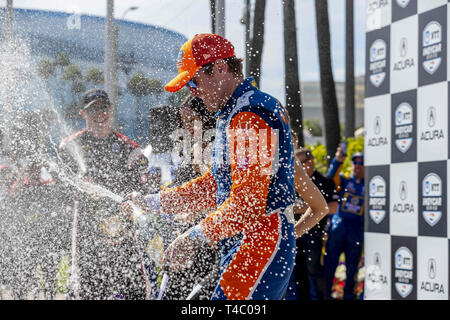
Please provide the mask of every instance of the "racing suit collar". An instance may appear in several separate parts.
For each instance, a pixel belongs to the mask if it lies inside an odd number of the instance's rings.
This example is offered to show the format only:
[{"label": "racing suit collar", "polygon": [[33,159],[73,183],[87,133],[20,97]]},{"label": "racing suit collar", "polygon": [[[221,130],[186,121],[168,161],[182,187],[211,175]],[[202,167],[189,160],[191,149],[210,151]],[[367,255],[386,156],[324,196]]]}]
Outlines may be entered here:
[{"label": "racing suit collar", "polygon": [[108,141],[106,140],[111,140],[115,135],[114,130],[111,130],[111,131],[108,136],[104,138],[100,138],[95,136],[90,132],[87,129],[86,131],[87,135],[90,140],[94,142],[98,141],[99,142]]},{"label": "racing suit collar", "polygon": [[225,106],[218,111],[217,112],[214,116],[216,118],[222,115],[225,115],[232,111],[238,98],[244,94],[246,92],[253,88],[256,88],[256,85],[254,83],[254,77],[250,77],[246,79],[236,88],[236,89],[230,98]]}]

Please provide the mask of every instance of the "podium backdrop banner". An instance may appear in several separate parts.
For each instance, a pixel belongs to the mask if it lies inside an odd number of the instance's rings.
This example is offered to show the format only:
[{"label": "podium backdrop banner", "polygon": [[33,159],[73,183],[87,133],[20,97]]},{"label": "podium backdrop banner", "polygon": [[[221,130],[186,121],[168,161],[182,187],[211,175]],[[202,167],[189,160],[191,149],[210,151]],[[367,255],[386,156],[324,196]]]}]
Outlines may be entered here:
[{"label": "podium backdrop banner", "polygon": [[390,299],[395,300],[449,300],[449,246],[450,230],[447,205],[450,158],[448,133],[449,113],[450,67],[447,61],[449,36],[450,0],[366,0],[366,38],[365,143],[366,174],[365,181],[365,287],[364,298],[368,300]]}]

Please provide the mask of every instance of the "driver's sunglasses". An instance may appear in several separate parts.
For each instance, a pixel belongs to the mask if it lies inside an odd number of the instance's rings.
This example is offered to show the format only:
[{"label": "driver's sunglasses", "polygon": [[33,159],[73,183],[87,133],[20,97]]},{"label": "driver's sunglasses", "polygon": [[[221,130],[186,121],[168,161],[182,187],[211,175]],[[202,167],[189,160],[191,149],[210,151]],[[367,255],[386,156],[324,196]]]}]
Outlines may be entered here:
[{"label": "driver's sunglasses", "polygon": [[356,165],[364,166],[364,162],[360,161],[353,161],[353,164]]},{"label": "driver's sunglasses", "polygon": [[191,80],[186,83],[186,86],[188,86],[188,88],[192,89],[196,90],[194,89],[198,89],[198,87],[192,78]]},{"label": "driver's sunglasses", "polygon": [[[197,72],[197,74],[201,72],[203,72],[209,75],[211,75],[213,67],[214,62],[212,62],[202,66]],[[187,87],[196,90],[194,89],[198,89],[198,86],[195,80],[195,74],[194,77],[189,81],[186,84]]]}]

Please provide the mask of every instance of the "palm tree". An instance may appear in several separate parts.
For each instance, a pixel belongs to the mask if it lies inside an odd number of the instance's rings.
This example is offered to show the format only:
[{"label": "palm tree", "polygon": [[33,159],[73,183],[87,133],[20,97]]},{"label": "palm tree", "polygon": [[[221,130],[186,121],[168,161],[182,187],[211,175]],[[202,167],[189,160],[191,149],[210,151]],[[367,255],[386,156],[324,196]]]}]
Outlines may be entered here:
[{"label": "palm tree", "polygon": [[71,82],[71,90],[73,95],[74,101],[77,101],[77,95],[81,93],[86,90],[85,85],[83,82],[83,76],[80,67],[74,64],[70,64],[64,72],[61,78],[65,81]]},{"label": "palm tree", "polygon": [[92,84],[95,86],[97,86],[104,83],[104,75],[102,71],[100,69],[92,67],[87,72],[86,77],[85,75],[85,80],[88,84]]},{"label": "palm tree", "polygon": [[45,58],[41,60],[41,61],[37,68],[37,72],[38,76],[42,78],[45,82],[46,88],[48,94],[51,94],[50,89],[51,91],[50,84],[50,79],[54,77],[55,75],[55,64],[50,61],[49,59]]},{"label": "palm tree", "polygon": [[353,10],[354,5],[352,0],[346,0],[346,74],[345,97],[345,136],[346,138],[354,136],[355,126],[355,90],[354,67],[354,43]]},{"label": "palm tree", "polygon": [[244,0],[245,2],[244,10],[243,15],[241,19],[241,24],[243,24],[245,28],[244,32],[245,36],[245,73],[245,74],[247,78],[250,74],[250,65],[249,63],[250,59],[249,55],[250,51],[251,39],[250,35],[251,9],[251,4],[250,0]]},{"label": "palm tree", "polygon": [[304,145],[304,140],[302,126],[302,115],[300,89],[297,48],[297,38],[295,14],[295,0],[282,0],[283,10],[284,40],[285,84],[286,107],[290,116],[290,121],[291,127],[297,135],[299,145],[296,148]]},{"label": "palm tree", "polygon": [[210,7],[211,25],[211,33],[215,34],[216,30],[216,0],[209,0]]},{"label": "palm tree", "polygon": [[59,52],[56,57],[55,61],[55,65],[61,68],[63,68],[69,66],[71,62],[69,57],[66,53],[62,52]]},{"label": "palm tree", "polygon": [[340,141],[340,132],[338,108],[335,85],[333,76],[331,60],[330,37],[328,10],[327,1],[321,0],[315,0],[316,22],[320,71],[320,79],[322,102],[322,109],[324,118],[325,136],[325,140],[327,151],[327,164],[330,164]]},{"label": "palm tree", "polygon": [[74,64],[70,64],[64,71],[62,77],[63,80],[71,83],[71,87],[72,99],[71,103],[68,104],[65,111],[66,117],[74,121],[80,117],[79,112],[80,99],[81,93],[85,91],[86,87],[83,80],[83,76],[79,66]]},{"label": "palm tree", "polygon": [[264,43],[264,36],[265,30],[264,26],[265,16],[266,0],[255,0],[255,5],[253,19],[253,31],[250,42],[251,44],[249,49],[250,51],[248,64],[249,62],[250,75],[254,76],[257,87],[260,83],[261,69],[261,65],[262,55]]},{"label": "palm tree", "polygon": [[150,94],[150,89],[149,80],[144,74],[140,73],[136,73],[130,80],[127,85],[127,88],[130,92],[136,99],[136,135],[139,141],[142,137],[143,115],[142,111],[143,107],[143,98]]},{"label": "palm tree", "polygon": [[[58,80],[63,77],[65,70],[71,63],[70,59],[67,53],[63,52],[59,52],[56,57],[53,63],[55,67],[55,78]],[[65,90],[61,89],[59,91],[58,89],[59,102],[61,106],[65,106],[66,104],[65,94]]]},{"label": "palm tree", "polygon": [[149,78],[151,79],[147,79],[147,83],[148,89],[149,94],[154,98],[159,96],[163,91],[163,83],[159,79],[153,78]]},{"label": "palm tree", "polygon": [[37,74],[42,78],[47,81],[52,77],[54,76],[55,72],[55,65],[47,58],[43,58],[37,68]]}]

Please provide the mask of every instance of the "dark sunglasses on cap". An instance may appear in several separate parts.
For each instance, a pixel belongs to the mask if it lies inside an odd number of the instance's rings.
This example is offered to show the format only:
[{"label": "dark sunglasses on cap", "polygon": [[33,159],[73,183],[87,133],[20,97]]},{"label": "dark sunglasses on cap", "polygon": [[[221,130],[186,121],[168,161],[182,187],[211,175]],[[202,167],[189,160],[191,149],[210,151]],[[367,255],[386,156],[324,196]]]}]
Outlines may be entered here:
[{"label": "dark sunglasses on cap", "polygon": [[102,102],[107,105],[108,105],[109,107],[110,103],[107,93],[103,90],[99,89],[97,90],[93,90],[84,94],[82,100],[82,105],[83,105],[82,109],[86,110],[90,109],[91,105],[96,104],[98,103],[96,102]]},{"label": "dark sunglasses on cap", "polygon": [[94,100],[100,99],[109,100],[108,96],[107,96],[106,92],[99,90],[98,91],[94,91],[88,94],[84,97],[84,103],[86,104]]},{"label": "dark sunglasses on cap", "polygon": [[[197,74],[201,72],[203,72],[207,74],[211,74],[214,63],[215,62],[212,62],[202,66],[197,72]],[[194,90],[198,88],[198,86],[195,81],[193,77],[191,80],[186,83],[186,86],[188,86],[188,88],[194,89]]]},{"label": "dark sunglasses on cap", "polygon": [[102,103],[102,104],[97,105],[94,103],[93,105],[86,109],[84,110],[89,114],[95,114],[103,112],[107,112],[110,106],[106,104]]}]

